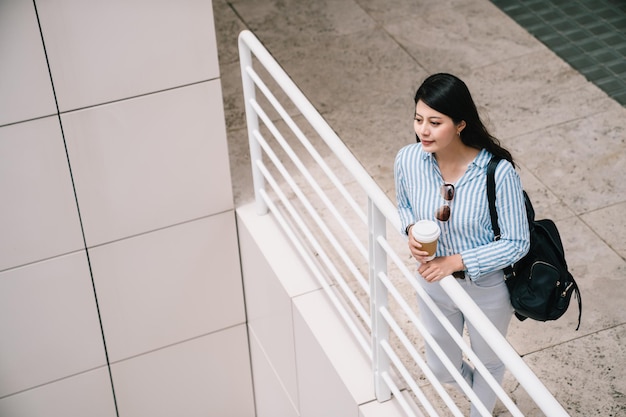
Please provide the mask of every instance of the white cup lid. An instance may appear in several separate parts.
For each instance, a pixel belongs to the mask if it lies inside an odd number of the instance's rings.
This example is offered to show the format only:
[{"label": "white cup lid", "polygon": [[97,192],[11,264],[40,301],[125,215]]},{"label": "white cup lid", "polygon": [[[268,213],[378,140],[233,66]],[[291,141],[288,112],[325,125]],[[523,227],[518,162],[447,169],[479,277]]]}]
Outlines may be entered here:
[{"label": "white cup lid", "polygon": [[434,222],[429,220],[420,220],[413,226],[411,231],[416,238],[419,236],[420,239],[424,239],[428,241],[434,240],[438,238],[440,234],[440,229],[438,225]]}]

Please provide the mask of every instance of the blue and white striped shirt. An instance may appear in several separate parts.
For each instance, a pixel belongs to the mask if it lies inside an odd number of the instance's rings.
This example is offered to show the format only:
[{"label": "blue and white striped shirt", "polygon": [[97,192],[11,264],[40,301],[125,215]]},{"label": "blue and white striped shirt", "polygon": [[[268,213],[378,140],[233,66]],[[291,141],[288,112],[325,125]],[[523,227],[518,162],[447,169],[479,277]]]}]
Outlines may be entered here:
[{"label": "blue and white striped shirt", "polygon": [[508,161],[502,160],[496,170],[496,205],[501,233],[501,239],[495,242],[490,218],[486,188],[486,170],[492,154],[484,149],[480,151],[465,173],[455,184],[455,195],[450,203],[451,215],[447,222],[441,222],[435,218],[436,209],[445,203],[440,191],[444,180],[434,155],[424,151],[420,142],[403,147],[398,153],[395,162],[395,180],[397,204],[403,234],[407,227],[419,220],[426,219],[437,222],[442,231],[437,250],[436,256],[461,255],[469,276],[473,280],[479,279],[481,275],[501,269],[521,259],[529,251],[529,231],[521,181],[518,174]]}]

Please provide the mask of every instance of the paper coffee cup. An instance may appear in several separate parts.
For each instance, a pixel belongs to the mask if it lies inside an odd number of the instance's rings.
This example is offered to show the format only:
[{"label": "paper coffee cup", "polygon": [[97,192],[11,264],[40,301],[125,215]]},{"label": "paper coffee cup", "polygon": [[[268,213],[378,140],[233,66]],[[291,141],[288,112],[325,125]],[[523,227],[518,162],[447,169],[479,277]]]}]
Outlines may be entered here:
[{"label": "paper coffee cup", "polygon": [[439,227],[435,222],[428,220],[420,220],[411,227],[411,232],[413,236],[422,246],[421,250],[429,252],[428,260],[434,259],[438,241],[441,231]]}]

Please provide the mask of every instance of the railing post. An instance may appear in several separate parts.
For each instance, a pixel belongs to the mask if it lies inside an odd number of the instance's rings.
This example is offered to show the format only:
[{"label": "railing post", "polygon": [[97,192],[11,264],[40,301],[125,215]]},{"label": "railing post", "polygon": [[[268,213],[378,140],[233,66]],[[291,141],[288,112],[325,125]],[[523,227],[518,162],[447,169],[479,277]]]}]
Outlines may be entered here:
[{"label": "railing post", "polygon": [[387,273],[387,260],[386,253],[376,240],[380,236],[386,236],[386,218],[370,198],[368,198],[368,225],[369,259],[370,305],[372,325],[372,363],[376,397],[378,401],[387,401],[392,397],[390,388],[383,379],[383,374],[389,373],[390,361],[381,344],[382,341],[387,341],[389,336],[389,326],[380,312],[380,308],[388,306],[388,298],[387,289],[378,277],[380,272]]},{"label": "railing post", "polygon": [[254,137],[254,132],[259,130],[258,116],[252,107],[251,103],[256,97],[256,90],[254,82],[248,74],[247,69],[252,67],[252,54],[250,48],[245,41],[245,37],[252,35],[245,31],[239,34],[238,40],[241,72],[248,136],[252,169],[253,184],[256,201],[256,209],[258,215],[265,215],[268,211],[268,207],[258,191],[264,189],[265,185],[265,180],[256,163],[262,160],[262,152],[260,144]]}]

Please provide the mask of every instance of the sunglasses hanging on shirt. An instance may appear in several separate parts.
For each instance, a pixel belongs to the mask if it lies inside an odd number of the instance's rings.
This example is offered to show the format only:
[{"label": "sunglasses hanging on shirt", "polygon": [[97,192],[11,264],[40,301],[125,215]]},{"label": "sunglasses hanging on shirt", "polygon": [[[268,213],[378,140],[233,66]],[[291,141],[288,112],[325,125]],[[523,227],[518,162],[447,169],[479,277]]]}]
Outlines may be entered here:
[{"label": "sunglasses hanging on shirt", "polygon": [[446,183],[441,186],[441,194],[444,200],[444,204],[436,210],[435,217],[439,220],[443,222],[448,221],[451,213],[450,204],[454,197],[455,191],[454,184]]}]

